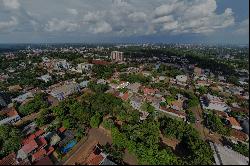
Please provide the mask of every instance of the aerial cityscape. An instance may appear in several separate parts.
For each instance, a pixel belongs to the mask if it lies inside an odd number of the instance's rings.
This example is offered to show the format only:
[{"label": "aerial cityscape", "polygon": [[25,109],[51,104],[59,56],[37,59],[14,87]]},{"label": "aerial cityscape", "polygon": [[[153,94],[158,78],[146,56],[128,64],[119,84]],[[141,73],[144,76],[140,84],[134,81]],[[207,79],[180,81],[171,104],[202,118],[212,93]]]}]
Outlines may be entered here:
[{"label": "aerial cityscape", "polygon": [[249,0],[219,0],[71,0],[0,0],[0,165],[249,165]]}]

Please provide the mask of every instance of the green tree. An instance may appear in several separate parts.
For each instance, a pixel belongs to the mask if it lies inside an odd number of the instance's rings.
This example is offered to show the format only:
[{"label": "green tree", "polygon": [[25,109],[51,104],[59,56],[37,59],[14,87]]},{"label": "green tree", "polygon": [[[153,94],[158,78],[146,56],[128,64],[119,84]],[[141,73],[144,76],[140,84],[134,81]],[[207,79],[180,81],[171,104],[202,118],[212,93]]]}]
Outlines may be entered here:
[{"label": "green tree", "polygon": [[98,128],[98,127],[101,122],[101,118],[102,118],[100,114],[99,113],[95,114],[92,118],[91,116],[90,123],[90,124],[92,128]]},{"label": "green tree", "polygon": [[0,143],[1,147],[0,152],[0,156],[1,158],[7,155],[12,152],[16,152],[20,148],[21,144],[21,138],[22,136],[20,132],[17,128],[7,125],[0,125]]}]

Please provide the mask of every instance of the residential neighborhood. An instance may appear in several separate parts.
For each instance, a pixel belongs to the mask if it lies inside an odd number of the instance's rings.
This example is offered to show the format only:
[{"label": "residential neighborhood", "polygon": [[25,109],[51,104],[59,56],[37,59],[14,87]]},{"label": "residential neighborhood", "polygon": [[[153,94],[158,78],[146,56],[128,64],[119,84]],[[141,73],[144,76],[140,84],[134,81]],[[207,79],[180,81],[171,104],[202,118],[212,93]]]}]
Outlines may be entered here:
[{"label": "residential neighborhood", "polygon": [[[64,48],[26,49],[15,52],[6,52],[1,55],[0,86],[1,90],[0,99],[1,108],[0,115],[1,149],[0,158],[0,165],[25,165],[54,164],[103,165],[127,165],[150,164],[156,165],[169,164],[232,164],[249,164],[249,113],[248,70],[244,71],[241,77],[246,77],[243,84],[224,73],[229,71],[220,71],[219,62],[210,68],[192,60],[175,52],[176,56],[157,54],[152,57],[145,52],[143,56],[134,52],[134,56],[128,55],[127,50],[139,49],[144,50],[144,46],[124,46],[120,49],[110,46],[101,49],[97,47]],[[190,152],[186,154],[181,154],[182,148],[188,148]],[[155,46],[150,46],[146,49],[154,49],[165,50]],[[154,149],[153,155],[147,154],[150,149]],[[10,55],[18,63],[9,60]],[[167,158],[160,158],[161,154]],[[233,69],[227,68],[233,73]],[[149,58],[144,61],[145,57]],[[191,145],[193,141],[195,145]],[[199,154],[195,153],[199,150]]]}]

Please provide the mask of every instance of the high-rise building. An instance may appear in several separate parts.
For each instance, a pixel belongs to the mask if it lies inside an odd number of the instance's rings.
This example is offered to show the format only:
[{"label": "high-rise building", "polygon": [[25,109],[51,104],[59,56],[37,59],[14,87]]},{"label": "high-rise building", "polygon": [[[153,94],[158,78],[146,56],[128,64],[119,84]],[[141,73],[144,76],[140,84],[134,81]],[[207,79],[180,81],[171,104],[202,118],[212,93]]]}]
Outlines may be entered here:
[{"label": "high-rise building", "polygon": [[111,58],[112,60],[117,62],[125,60],[124,59],[124,57],[123,52],[116,51],[112,51],[111,54]]}]

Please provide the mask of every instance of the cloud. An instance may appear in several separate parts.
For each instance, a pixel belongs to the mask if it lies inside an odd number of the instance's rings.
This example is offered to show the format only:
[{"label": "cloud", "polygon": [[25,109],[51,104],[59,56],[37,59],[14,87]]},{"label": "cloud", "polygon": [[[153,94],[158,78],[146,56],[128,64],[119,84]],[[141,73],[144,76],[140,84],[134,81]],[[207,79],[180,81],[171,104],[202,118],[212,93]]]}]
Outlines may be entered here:
[{"label": "cloud", "polygon": [[78,15],[78,11],[76,9],[68,8],[67,11],[68,13],[74,15]]},{"label": "cloud", "polygon": [[12,15],[11,20],[7,21],[0,21],[0,31],[4,31],[14,27],[18,24],[18,20],[14,17]]},{"label": "cloud", "polygon": [[3,4],[6,8],[13,9],[18,9],[20,6],[20,4],[18,0],[3,0]]},{"label": "cloud", "polygon": [[48,21],[48,22],[45,26],[45,31],[51,32],[58,31],[66,31],[71,32],[76,31],[79,27],[79,25],[77,23],[71,22],[67,20],[59,20],[55,18],[52,18],[54,19]]},{"label": "cloud", "polygon": [[97,22],[96,25],[91,28],[91,32],[95,34],[104,33],[108,33],[112,31],[112,28],[110,24],[104,21],[100,21],[102,22]]},{"label": "cloud", "polygon": [[249,18],[246,19],[239,24],[235,32],[236,34],[249,36]]},{"label": "cloud", "polygon": [[147,15],[143,12],[135,12],[130,14],[129,13],[128,18],[135,22],[144,21],[146,20]]},{"label": "cloud", "polygon": [[230,26],[234,25],[235,20],[233,14],[234,14],[231,8],[227,8],[222,14],[217,14],[216,11],[217,6],[215,0],[198,0],[200,1],[195,0],[191,1],[183,0],[174,0],[172,1],[168,1],[167,3],[156,8],[154,12],[154,18],[152,21],[153,26],[154,26],[162,31],[165,31],[173,34],[188,33],[196,33],[205,34],[213,32],[219,29],[226,28]]}]

